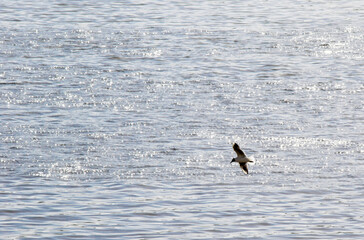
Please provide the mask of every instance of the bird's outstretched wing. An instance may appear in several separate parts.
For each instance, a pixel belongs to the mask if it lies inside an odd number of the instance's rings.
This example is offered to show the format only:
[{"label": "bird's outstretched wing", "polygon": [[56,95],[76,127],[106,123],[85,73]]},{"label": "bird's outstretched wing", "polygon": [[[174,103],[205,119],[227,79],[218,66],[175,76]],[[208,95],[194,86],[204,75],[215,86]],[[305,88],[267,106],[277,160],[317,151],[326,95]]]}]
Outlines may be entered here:
[{"label": "bird's outstretched wing", "polygon": [[239,144],[234,143],[233,148],[237,155],[242,157],[246,157],[245,153],[242,151],[238,145]]},{"label": "bird's outstretched wing", "polygon": [[241,168],[245,174],[248,174],[248,170],[247,163],[239,163]]}]

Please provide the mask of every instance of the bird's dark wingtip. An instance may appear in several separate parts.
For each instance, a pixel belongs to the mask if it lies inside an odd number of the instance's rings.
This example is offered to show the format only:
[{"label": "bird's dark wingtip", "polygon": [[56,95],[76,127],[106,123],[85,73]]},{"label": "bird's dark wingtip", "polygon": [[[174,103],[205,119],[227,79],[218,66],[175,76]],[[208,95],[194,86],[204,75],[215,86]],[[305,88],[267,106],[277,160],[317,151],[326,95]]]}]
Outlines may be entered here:
[{"label": "bird's dark wingtip", "polygon": [[241,168],[245,174],[249,174],[247,164],[245,163],[239,163]]}]

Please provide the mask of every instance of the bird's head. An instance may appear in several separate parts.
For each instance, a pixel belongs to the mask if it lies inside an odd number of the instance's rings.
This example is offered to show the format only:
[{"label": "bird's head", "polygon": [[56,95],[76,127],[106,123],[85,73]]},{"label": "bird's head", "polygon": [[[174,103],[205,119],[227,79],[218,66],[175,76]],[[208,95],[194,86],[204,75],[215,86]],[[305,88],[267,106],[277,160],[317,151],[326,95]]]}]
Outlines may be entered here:
[{"label": "bird's head", "polygon": [[230,164],[234,162],[235,162],[235,158],[233,158],[230,163]]}]

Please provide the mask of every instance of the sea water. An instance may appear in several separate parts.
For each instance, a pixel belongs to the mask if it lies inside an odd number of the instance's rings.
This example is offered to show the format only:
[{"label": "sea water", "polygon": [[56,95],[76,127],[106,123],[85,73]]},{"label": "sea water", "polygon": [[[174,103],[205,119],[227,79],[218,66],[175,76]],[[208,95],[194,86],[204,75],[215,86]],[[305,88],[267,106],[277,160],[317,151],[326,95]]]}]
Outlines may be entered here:
[{"label": "sea water", "polygon": [[[360,1],[272,1],[268,0],[226,1],[116,1],[110,0],[42,1],[0,1],[0,234],[2,239],[361,239],[364,234],[364,110],[364,3]],[[234,142],[238,143],[248,156],[254,156],[255,164],[249,166],[249,175],[245,175],[237,164],[229,164],[235,154],[232,148]]]}]

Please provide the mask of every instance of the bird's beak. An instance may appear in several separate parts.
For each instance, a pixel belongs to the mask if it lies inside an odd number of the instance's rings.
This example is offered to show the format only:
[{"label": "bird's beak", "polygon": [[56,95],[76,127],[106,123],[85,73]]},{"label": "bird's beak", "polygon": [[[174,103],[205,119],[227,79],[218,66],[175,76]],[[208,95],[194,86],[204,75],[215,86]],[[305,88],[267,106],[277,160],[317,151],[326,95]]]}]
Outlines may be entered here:
[{"label": "bird's beak", "polygon": [[232,159],[230,163],[230,165],[233,161],[234,163],[234,159]]}]

